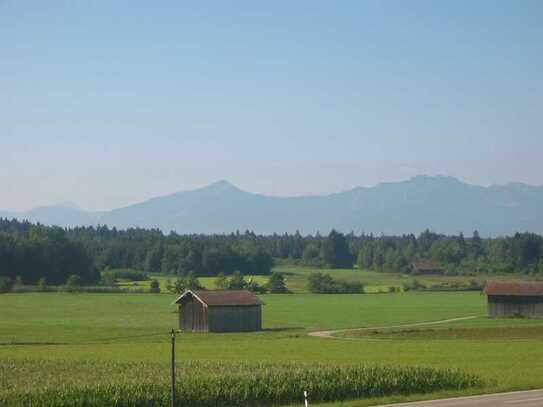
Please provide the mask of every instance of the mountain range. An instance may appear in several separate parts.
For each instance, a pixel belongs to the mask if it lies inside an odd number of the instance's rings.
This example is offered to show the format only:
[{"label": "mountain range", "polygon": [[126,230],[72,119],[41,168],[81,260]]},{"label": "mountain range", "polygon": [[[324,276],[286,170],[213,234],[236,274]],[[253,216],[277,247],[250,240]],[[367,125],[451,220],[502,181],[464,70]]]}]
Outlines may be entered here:
[{"label": "mountain range", "polygon": [[125,207],[101,212],[83,211],[71,203],[36,208],[26,212],[14,212],[0,211],[0,217],[23,219],[44,224],[68,227],[100,224],[124,229],[129,227],[158,228],[166,232],[174,230],[179,233],[225,233],[248,230],[263,234],[293,232],[297,230],[304,234],[319,232],[325,234],[333,228],[345,232],[352,231],[379,234],[391,234],[418,233],[427,228],[440,233],[455,234],[462,232],[469,235],[476,229],[484,236],[510,235],[518,231],[543,232],[543,187],[516,183],[486,187],[467,184],[453,177],[441,176],[417,176],[406,181],[382,183],[372,187],[359,187],[346,191],[320,196],[282,197],[268,196],[244,191],[225,181],[216,182],[206,187],[159,197]]}]

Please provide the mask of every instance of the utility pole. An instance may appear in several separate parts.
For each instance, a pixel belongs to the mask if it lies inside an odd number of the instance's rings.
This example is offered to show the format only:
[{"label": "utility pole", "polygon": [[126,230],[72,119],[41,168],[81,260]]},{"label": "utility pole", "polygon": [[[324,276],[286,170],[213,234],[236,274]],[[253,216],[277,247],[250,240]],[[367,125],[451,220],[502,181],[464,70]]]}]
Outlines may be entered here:
[{"label": "utility pole", "polygon": [[171,331],[171,407],[175,407],[175,372],[175,332],[173,328]]}]

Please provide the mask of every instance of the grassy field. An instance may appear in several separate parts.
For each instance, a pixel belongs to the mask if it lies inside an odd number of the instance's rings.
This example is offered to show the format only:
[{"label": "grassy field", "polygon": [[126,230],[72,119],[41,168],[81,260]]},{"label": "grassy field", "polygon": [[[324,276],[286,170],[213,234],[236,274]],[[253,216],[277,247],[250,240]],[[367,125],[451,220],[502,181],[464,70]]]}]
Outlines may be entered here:
[{"label": "grassy field", "polygon": [[[177,320],[176,308],[173,304],[176,295],[128,294],[26,293],[0,295],[0,308],[2,313],[0,335],[0,344],[21,343],[39,343],[62,344],[96,341],[119,337],[135,337],[169,331],[176,326]],[[255,335],[260,336],[274,332],[281,334],[293,332],[303,336],[307,330],[346,328],[428,321],[470,315],[484,315],[484,302],[479,293],[465,293],[420,293],[365,295],[356,294],[344,295],[307,294],[275,295],[270,294],[261,296],[265,304],[263,311],[264,328],[272,331]]]},{"label": "grassy field", "polygon": [[[523,319],[497,320],[484,317],[486,310],[485,297],[476,292],[414,292],[390,294],[343,295],[319,295],[303,293],[303,276],[310,271],[289,268],[287,276],[288,287],[299,294],[262,296],[264,331],[246,334],[182,334],[178,335],[177,356],[179,365],[202,362],[292,363],[296,364],[315,363],[336,366],[359,364],[453,368],[481,377],[485,383],[483,388],[439,391],[432,396],[440,396],[543,387],[543,365],[539,362],[543,357],[543,321]],[[97,369],[91,364],[142,363],[158,364],[166,373],[169,359],[169,329],[176,327],[175,296],[170,294],[102,294],[29,293],[0,295],[0,362],[6,362],[15,369],[26,363],[34,366],[30,371],[20,368],[38,382],[49,376],[50,362],[82,376],[76,380],[84,381],[86,373]],[[480,316],[475,319],[450,323],[442,326],[386,331],[363,335],[356,334],[344,339],[307,337],[307,331],[316,330],[384,326],[441,320],[471,315]],[[387,401],[406,400],[430,397],[426,395],[398,395],[339,403],[330,405],[364,406]],[[389,284],[403,277],[364,272],[365,281],[376,286]],[[358,271],[333,270],[336,276],[359,278]]]},{"label": "grassy field", "polygon": [[365,284],[365,291],[369,293],[381,292],[385,291],[389,287],[403,288],[403,284],[416,280],[426,286],[431,286],[435,284],[450,283],[455,283],[466,284],[473,280],[480,283],[490,280],[527,279],[528,277],[523,275],[491,274],[480,274],[476,276],[415,276],[396,273],[386,273],[366,270],[350,269],[316,269],[299,266],[276,266],[274,271],[283,273],[288,287],[291,291],[297,293],[302,292],[306,292],[306,284],[309,274],[316,271],[329,274],[338,279],[342,279],[351,282],[359,282]]},{"label": "grassy field", "polygon": [[[526,276],[496,275],[488,275],[482,274],[475,276],[414,276],[395,273],[386,273],[366,270],[350,269],[318,269],[300,266],[278,265],[273,270],[283,274],[288,288],[292,293],[307,293],[307,277],[314,272],[319,272],[329,274],[335,278],[353,282],[363,283],[365,287],[365,292],[370,293],[386,292],[389,287],[402,288],[404,283],[409,283],[416,279],[420,283],[426,286],[445,283],[455,283],[466,284],[471,281],[481,283],[487,280],[501,280],[515,278],[526,279]],[[138,287],[149,288],[150,280],[144,281],[125,281],[118,283],[122,287]],[[167,280],[175,281],[175,277],[169,277],[161,275],[151,275],[151,278],[156,278],[159,282],[163,293],[167,293]],[[206,289],[215,289],[215,277],[202,277],[198,279]],[[248,280],[252,279],[262,286],[266,283],[268,278],[266,276],[250,275],[244,277]]]},{"label": "grassy field", "polygon": [[[167,286],[167,282],[169,279],[171,283],[175,282],[175,277],[160,275],[151,275],[149,280],[141,281],[121,281],[117,283],[118,286],[123,287],[145,288],[149,288],[151,279],[158,279],[162,293],[168,293]],[[207,289],[216,289],[215,280],[217,279],[214,277],[200,277],[199,281],[202,286]],[[265,276],[252,276],[250,275],[245,277],[246,280],[253,280],[259,284],[263,285],[267,282],[268,278]]]},{"label": "grassy field", "polygon": [[533,339],[537,340],[543,338],[543,325],[536,325],[500,327],[462,327],[430,328],[376,329],[348,331],[342,335],[347,338],[384,339],[415,339],[424,340],[449,339],[472,340],[478,341],[483,340],[529,340]]}]

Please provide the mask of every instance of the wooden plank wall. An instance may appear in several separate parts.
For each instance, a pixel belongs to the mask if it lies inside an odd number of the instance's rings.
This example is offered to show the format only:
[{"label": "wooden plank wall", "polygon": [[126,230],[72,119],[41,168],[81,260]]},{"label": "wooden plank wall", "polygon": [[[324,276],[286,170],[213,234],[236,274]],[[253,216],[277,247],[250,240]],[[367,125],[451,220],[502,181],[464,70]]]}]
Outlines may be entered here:
[{"label": "wooden plank wall", "polygon": [[179,307],[179,326],[181,330],[192,332],[208,332],[207,310],[197,299],[192,298]]},{"label": "wooden plank wall", "polygon": [[209,332],[235,332],[256,331],[261,330],[262,326],[261,305],[256,306],[231,306],[209,307],[208,310],[208,314]]},{"label": "wooden plank wall", "polygon": [[180,320],[181,322],[180,329],[184,331],[192,331],[192,306],[193,300],[188,300],[190,301],[185,301],[185,303],[184,304],[180,306]]},{"label": "wooden plank wall", "polygon": [[532,317],[543,317],[543,297],[534,297],[528,296],[524,297],[518,296],[490,296],[488,298],[488,312],[489,316],[498,317],[516,316],[517,315]]}]

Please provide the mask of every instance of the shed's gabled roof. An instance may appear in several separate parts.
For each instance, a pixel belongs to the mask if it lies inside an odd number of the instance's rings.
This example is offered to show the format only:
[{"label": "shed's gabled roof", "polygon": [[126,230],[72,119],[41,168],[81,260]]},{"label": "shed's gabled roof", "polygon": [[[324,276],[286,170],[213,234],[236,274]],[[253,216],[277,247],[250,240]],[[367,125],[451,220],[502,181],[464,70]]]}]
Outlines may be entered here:
[{"label": "shed's gabled roof", "polygon": [[485,294],[490,295],[517,296],[543,296],[543,283],[533,282],[492,282],[487,284],[484,290]]},{"label": "shed's gabled roof", "polygon": [[195,297],[203,303],[209,306],[244,306],[261,305],[262,303],[260,299],[253,293],[247,290],[186,290],[174,303],[179,304],[184,297],[191,295]]},{"label": "shed's gabled roof", "polygon": [[417,270],[443,270],[443,269],[439,263],[427,260],[421,260],[423,261],[419,261],[413,262],[413,267]]}]

